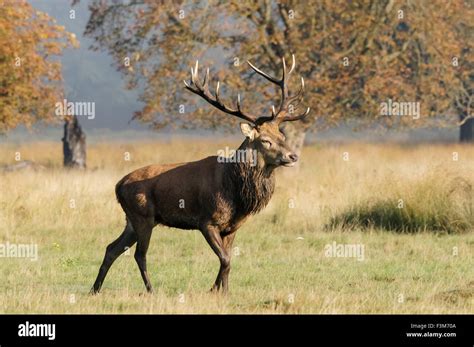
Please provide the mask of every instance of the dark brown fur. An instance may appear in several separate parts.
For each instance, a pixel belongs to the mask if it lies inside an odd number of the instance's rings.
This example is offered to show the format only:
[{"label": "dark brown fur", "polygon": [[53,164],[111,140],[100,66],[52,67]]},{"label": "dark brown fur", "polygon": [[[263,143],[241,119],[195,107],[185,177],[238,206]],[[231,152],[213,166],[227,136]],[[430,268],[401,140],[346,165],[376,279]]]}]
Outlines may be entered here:
[{"label": "dark brown fur", "polygon": [[262,210],[268,203],[273,195],[275,184],[275,179],[273,171],[269,172],[260,168],[251,165],[247,162],[242,163],[231,163],[227,164],[224,185],[229,188],[228,198],[235,202],[235,208],[240,214],[245,215],[255,214]]}]

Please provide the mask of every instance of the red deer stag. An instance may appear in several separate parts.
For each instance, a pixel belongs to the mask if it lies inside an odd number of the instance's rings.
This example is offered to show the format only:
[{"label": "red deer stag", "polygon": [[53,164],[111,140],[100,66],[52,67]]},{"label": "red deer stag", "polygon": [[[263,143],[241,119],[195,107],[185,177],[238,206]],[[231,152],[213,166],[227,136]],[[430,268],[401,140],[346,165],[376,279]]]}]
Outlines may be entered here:
[{"label": "red deer stag", "polygon": [[288,72],[284,59],[282,59],[283,70],[281,79],[274,78],[247,62],[254,71],[279,87],[281,91],[280,103],[277,109],[273,106],[271,116],[255,117],[243,112],[238,95],[236,110],[223,102],[219,94],[219,81],[214,95],[209,92],[209,68],[202,83],[198,80],[198,61],[191,71],[191,83],[184,82],[187,89],[200,96],[212,105],[222,111],[246,121],[240,124],[241,131],[246,138],[235,153],[246,153],[245,160],[218,160],[223,157],[212,156],[194,162],[164,165],[151,165],[132,172],[120,180],[116,186],[116,196],[126,215],[126,227],[120,237],[107,246],[104,259],[91,292],[98,293],[110,267],[119,255],[136,243],[135,259],[148,292],[153,292],[147,270],[146,257],[153,228],[158,224],[183,229],[199,229],[220,261],[220,268],[215,282],[211,290],[228,290],[228,277],[230,269],[231,248],[237,230],[249,216],[258,212],[266,206],[273,194],[275,181],[274,170],[280,166],[293,166],[299,157],[286,145],[284,134],[278,129],[281,122],[300,120],[309,114],[309,107],[303,114],[293,115],[291,111],[301,102],[304,92],[304,81],[301,77],[301,87],[295,95],[290,96],[288,90],[288,80],[295,67],[294,55],[292,65]]}]

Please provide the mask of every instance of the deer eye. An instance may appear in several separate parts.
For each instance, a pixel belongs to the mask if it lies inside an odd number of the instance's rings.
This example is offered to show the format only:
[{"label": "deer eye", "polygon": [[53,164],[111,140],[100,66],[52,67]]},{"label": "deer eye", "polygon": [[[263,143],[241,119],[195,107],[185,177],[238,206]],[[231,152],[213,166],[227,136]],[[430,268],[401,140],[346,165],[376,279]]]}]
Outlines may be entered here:
[{"label": "deer eye", "polygon": [[262,139],[264,140],[261,141],[263,146],[266,148],[270,148],[272,144],[270,141]]}]

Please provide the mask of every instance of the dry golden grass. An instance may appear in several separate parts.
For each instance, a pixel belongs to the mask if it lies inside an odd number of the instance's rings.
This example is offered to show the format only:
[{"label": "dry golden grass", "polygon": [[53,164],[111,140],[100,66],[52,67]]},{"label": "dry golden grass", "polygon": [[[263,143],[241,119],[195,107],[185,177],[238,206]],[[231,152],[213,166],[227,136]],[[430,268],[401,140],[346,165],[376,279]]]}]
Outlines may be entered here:
[{"label": "dry golden grass", "polygon": [[[114,197],[114,184],[125,174],[134,169],[151,163],[182,162],[216,154],[218,148],[238,146],[236,141],[195,141],[178,139],[168,142],[105,143],[89,146],[88,169],[85,173],[61,169],[61,143],[32,143],[19,146],[4,144],[0,146],[0,165],[14,163],[15,152],[20,152],[23,159],[33,160],[46,166],[45,170],[0,173],[0,243],[37,243],[39,248],[39,261],[17,258],[0,258],[3,280],[0,285],[0,312],[13,313],[296,313],[474,313],[474,290],[472,192],[474,165],[474,147],[453,145],[422,145],[413,147],[360,144],[310,146],[304,149],[300,170],[282,169],[277,180],[277,191],[270,204],[261,214],[253,217],[239,230],[235,243],[229,295],[224,297],[207,293],[218,271],[218,260],[198,231],[184,231],[162,227],[155,228],[148,256],[149,269],[156,293],[147,296],[133,256],[123,255],[113,265],[99,296],[89,296],[88,292],[95,278],[107,244],[117,237],[123,229],[124,216]],[[396,211],[399,198],[404,201],[408,220],[421,227],[405,233],[387,231],[383,223],[363,223],[375,215]],[[334,242],[338,244],[364,245],[364,261],[351,257],[326,257],[325,246]],[[453,228],[433,230],[431,217]],[[343,161],[343,152],[349,152],[349,161]],[[459,152],[459,161],[453,161],[453,152]],[[132,160],[124,160],[126,151]],[[382,201],[383,209],[375,209]]]}]

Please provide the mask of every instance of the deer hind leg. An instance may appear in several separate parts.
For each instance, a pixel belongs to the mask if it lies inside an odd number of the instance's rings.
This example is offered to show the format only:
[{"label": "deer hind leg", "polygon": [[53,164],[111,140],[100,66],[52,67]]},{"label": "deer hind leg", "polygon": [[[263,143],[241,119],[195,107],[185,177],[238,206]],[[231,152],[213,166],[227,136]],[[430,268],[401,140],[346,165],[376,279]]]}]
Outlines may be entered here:
[{"label": "deer hind leg", "polygon": [[125,228],[123,232],[117,239],[107,246],[105,255],[101,266],[95,282],[91,290],[91,294],[95,294],[99,292],[109,269],[115,260],[128,248],[134,245],[137,240],[137,235],[134,230],[129,220],[127,218],[127,223]]},{"label": "deer hind leg", "polygon": [[148,293],[153,293],[153,289],[148,275],[147,268],[146,256],[148,249],[152,232],[154,225],[154,220],[140,220],[135,223],[134,226],[138,237],[136,250],[134,256],[140,271],[143,280]]},{"label": "deer hind leg", "polygon": [[218,257],[220,261],[220,268],[215,282],[210,291],[218,291],[222,289],[226,293],[228,290],[228,284],[227,280],[223,281],[223,278],[226,278],[230,270],[230,255],[225,248],[223,240],[220,234],[220,230],[213,226],[207,225],[202,228],[201,231],[210,246]]}]

